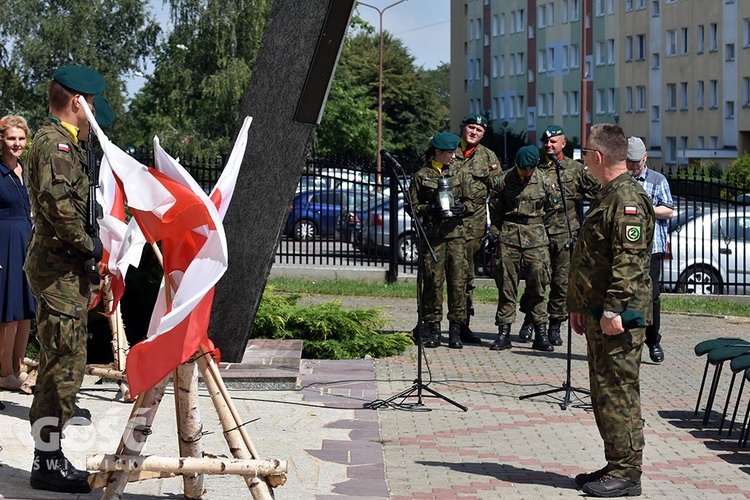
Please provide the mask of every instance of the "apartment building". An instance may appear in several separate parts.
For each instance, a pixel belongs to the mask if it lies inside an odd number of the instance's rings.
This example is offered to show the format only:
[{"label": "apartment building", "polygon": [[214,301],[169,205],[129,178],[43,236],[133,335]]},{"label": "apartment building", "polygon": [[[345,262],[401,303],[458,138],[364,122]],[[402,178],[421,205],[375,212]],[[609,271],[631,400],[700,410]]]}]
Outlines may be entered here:
[{"label": "apartment building", "polygon": [[563,125],[569,138],[584,140],[594,123],[619,123],[629,135],[641,136],[647,144],[651,166],[685,166],[691,162],[717,163],[724,166],[750,150],[750,0],[451,0],[451,123],[457,124],[466,113],[482,113],[488,116],[495,131],[526,131],[531,143],[537,143],[539,133],[552,123]]}]

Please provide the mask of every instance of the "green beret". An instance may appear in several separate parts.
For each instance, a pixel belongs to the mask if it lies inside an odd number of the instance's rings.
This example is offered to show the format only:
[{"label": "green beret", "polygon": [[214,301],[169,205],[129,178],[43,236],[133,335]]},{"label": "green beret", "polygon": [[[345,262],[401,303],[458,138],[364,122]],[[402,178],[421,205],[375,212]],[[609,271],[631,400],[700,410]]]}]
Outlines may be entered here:
[{"label": "green beret", "polygon": [[95,117],[98,124],[102,127],[106,127],[113,123],[115,117],[114,112],[107,100],[102,95],[95,95],[93,102],[95,110]]},{"label": "green beret", "polygon": [[525,170],[529,170],[537,167],[540,157],[538,148],[534,146],[529,145],[521,148],[517,153],[515,157],[515,162],[518,167]]},{"label": "green beret", "polygon": [[83,66],[70,65],[58,68],[53,75],[52,78],[67,88],[77,93],[88,95],[94,95],[99,94],[104,91],[106,87],[106,83],[104,79],[98,72],[91,68]]},{"label": "green beret", "polygon": [[432,138],[431,141],[432,146],[438,149],[444,150],[455,150],[460,142],[460,137],[455,134],[447,132],[436,133]]},{"label": "green beret", "polygon": [[564,135],[564,131],[562,127],[558,125],[549,125],[546,129],[542,136],[542,140],[546,140],[550,138],[555,136]]},{"label": "green beret", "polygon": [[462,125],[469,124],[476,124],[481,126],[486,129],[488,125],[488,121],[487,118],[480,114],[470,114],[464,117],[462,121]]}]

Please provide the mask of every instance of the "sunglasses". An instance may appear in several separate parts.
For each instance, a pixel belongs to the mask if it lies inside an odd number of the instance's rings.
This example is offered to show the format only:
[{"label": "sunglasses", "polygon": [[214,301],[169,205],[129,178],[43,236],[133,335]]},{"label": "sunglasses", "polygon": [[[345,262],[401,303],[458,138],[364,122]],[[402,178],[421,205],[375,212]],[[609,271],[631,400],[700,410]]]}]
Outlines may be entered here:
[{"label": "sunglasses", "polygon": [[597,152],[601,154],[601,151],[596,149],[582,148],[581,147],[581,152],[582,156],[586,156],[587,153],[592,152]]}]

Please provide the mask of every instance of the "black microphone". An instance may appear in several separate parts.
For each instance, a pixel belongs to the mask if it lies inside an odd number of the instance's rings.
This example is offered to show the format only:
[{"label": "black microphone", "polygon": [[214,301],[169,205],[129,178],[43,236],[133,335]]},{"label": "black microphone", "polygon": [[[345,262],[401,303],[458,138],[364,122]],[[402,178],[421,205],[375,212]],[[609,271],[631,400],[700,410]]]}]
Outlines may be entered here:
[{"label": "black microphone", "polygon": [[562,166],[556,156],[548,156],[555,165],[558,168],[562,169]]},{"label": "black microphone", "polygon": [[401,168],[401,166],[398,162],[389,152],[384,149],[383,148],[380,152],[381,157],[391,164],[392,165],[396,167]]}]

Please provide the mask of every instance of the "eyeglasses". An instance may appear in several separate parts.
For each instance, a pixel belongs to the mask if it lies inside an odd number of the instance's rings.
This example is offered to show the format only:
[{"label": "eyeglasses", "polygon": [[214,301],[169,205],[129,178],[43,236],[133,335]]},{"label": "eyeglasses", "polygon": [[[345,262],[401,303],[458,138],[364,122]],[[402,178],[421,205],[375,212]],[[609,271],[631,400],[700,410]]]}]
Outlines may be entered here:
[{"label": "eyeglasses", "polygon": [[585,148],[581,148],[581,152],[582,156],[586,156],[587,153],[592,152],[597,152],[601,154],[602,154],[600,150],[594,149]]}]

